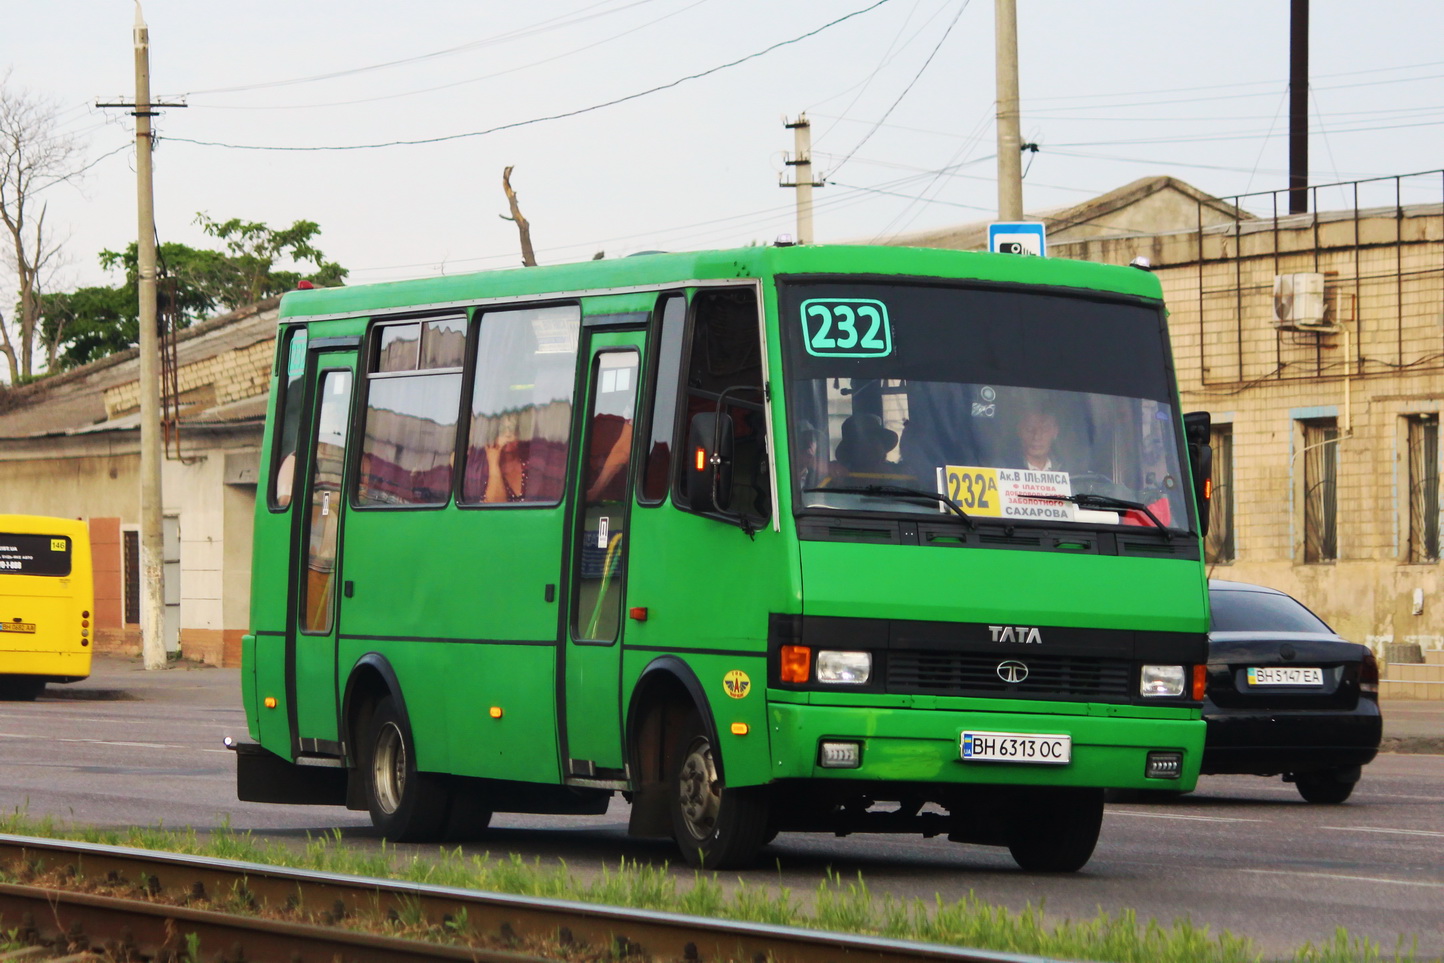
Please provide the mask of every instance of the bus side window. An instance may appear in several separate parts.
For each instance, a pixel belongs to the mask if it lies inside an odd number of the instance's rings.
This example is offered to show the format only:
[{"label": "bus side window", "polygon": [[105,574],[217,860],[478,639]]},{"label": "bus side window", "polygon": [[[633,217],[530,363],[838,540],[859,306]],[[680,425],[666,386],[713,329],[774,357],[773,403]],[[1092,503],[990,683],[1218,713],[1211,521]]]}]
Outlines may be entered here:
[{"label": "bus side window", "polygon": [[669,484],[680,375],[682,339],[686,310],[686,298],[679,294],[664,297],[661,308],[653,377],[651,381],[651,412],[638,501],[644,504],[657,504],[665,500]]},{"label": "bus side window", "polygon": [[291,333],[286,347],[284,376],[286,380],[283,389],[280,415],[273,452],[273,466],[269,505],[271,511],[283,511],[289,508],[292,498],[295,479],[297,443],[302,412],[303,392],[302,388],[305,366],[308,337],[305,327],[297,327]]},{"label": "bus side window", "polygon": [[556,505],[562,498],[571,428],[576,361],[580,329],[580,309],[575,304],[491,310],[479,315],[475,357],[475,377],[467,427],[460,497],[461,504]]},{"label": "bus side window", "polygon": [[464,358],[466,320],[458,316],[431,320],[380,325],[375,330],[366,387],[367,392],[355,504],[363,507],[444,505],[449,500]]},{"label": "bus side window", "polygon": [[694,296],[690,348],[686,372],[683,432],[696,414],[721,410],[730,416],[733,429],[734,469],[730,504],[714,507],[706,494],[696,496],[688,491],[689,480],[686,459],[678,459],[676,503],[702,513],[713,513],[719,508],[730,513],[770,517],[770,485],[766,476],[767,463],[758,308],[755,289],[747,288],[704,289]]}]

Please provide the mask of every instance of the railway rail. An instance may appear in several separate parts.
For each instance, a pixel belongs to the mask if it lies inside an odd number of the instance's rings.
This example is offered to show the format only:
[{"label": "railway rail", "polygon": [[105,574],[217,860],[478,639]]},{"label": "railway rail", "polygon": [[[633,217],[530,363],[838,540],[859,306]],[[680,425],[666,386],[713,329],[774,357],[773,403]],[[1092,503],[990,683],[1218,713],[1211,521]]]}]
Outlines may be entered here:
[{"label": "railway rail", "polygon": [[[179,963],[200,952],[196,959],[243,963],[265,960],[316,961],[391,961],[469,960],[498,963],[600,958],[669,961],[731,960],[756,963],[1044,963],[1043,958],[936,945],[469,890],[120,847],[0,834],[0,873],[21,883],[0,882],[0,935],[14,931],[16,943],[45,948],[52,958],[97,951],[102,959]],[[426,931],[430,939],[391,935],[404,926],[408,932]]]}]

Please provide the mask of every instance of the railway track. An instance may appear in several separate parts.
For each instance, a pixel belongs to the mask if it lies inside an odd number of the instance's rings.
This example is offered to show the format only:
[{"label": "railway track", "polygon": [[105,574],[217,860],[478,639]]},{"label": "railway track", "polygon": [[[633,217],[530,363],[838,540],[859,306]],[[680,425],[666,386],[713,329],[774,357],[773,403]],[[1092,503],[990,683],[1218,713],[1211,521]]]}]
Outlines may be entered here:
[{"label": "railway track", "polygon": [[447,960],[518,963],[542,960],[728,961],[763,963],[1044,963],[1036,957],[492,893],[111,846],[0,834],[0,873],[13,882],[0,882],[0,937],[14,930],[16,942],[49,954],[24,959],[68,958],[88,952],[119,961],[254,963],[258,961],[346,961],[350,963]]}]

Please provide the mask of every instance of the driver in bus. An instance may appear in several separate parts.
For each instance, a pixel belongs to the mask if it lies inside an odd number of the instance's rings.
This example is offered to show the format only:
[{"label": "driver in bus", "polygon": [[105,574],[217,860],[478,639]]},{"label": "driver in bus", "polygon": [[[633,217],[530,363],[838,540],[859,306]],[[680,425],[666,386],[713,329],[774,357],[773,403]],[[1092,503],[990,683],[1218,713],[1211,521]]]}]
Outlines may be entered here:
[{"label": "driver in bus", "polygon": [[1059,433],[1059,424],[1055,413],[1044,408],[1034,407],[1025,410],[1019,420],[1017,430],[1020,456],[1016,460],[1015,467],[1038,471],[1065,471],[1053,449]]}]

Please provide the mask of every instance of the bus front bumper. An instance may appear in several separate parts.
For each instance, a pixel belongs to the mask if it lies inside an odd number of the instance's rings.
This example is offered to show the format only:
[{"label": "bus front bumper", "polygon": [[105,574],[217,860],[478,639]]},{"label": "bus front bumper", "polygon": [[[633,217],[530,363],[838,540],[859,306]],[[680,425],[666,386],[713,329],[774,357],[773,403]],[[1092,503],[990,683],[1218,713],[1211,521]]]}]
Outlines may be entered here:
[{"label": "bus front bumper", "polygon": [[[857,780],[875,782],[1069,786],[1190,791],[1195,788],[1204,746],[1205,726],[1195,710],[1070,704],[1065,713],[1013,710],[993,711],[772,703],[769,708],[773,779]],[[964,732],[993,734],[1067,736],[1070,755],[1067,763],[964,760],[962,746]],[[1150,755],[1179,753],[1177,778],[1149,777]],[[838,744],[856,744],[857,765],[838,768],[836,751],[824,766],[824,747],[835,749]]]}]

